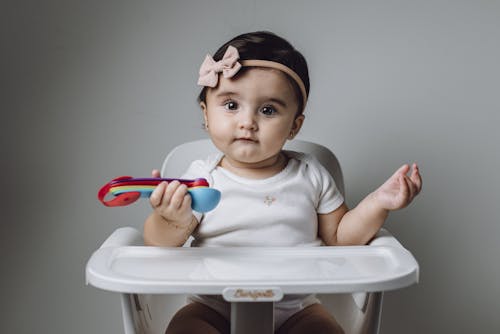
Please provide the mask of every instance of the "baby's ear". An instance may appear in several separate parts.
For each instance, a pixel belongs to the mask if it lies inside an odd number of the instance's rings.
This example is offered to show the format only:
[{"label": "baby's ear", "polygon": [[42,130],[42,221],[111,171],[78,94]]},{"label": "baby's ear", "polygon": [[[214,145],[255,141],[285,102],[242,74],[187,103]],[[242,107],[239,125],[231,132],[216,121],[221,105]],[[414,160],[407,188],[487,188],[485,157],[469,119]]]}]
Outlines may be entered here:
[{"label": "baby's ear", "polygon": [[303,124],[305,117],[302,113],[301,115],[297,116],[294,121],[292,126],[290,139],[292,139],[297,135],[301,128]]},{"label": "baby's ear", "polygon": [[203,101],[200,102],[200,107],[202,111],[204,119],[204,124],[203,124],[205,129],[208,129],[208,125],[207,108],[206,103]]},{"label": "baby's ear", "polygon": [[206,109],[207,107],[205,102],[203,101],[202,101],[198,104],[200,104],[200,107],[204,113],[206,113]]}]

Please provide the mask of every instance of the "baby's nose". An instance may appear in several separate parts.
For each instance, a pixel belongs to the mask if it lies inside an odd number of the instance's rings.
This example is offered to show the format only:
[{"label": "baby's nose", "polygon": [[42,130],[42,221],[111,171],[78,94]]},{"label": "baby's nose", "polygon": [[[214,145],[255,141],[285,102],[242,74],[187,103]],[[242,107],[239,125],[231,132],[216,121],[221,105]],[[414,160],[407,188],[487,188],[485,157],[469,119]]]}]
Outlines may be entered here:
[{"label": "baby's nose", "polygon": [[243,129],[253,129],[253,130],[257,129],[256,114],[250,111],[239,112],[239,127]]}]

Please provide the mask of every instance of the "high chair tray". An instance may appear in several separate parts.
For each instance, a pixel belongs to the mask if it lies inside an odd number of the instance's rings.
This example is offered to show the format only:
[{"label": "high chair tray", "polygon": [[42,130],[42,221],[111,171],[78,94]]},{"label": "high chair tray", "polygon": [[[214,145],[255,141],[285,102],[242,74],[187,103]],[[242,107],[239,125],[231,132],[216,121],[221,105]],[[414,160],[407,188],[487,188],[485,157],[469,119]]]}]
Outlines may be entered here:
[{"label": "high chair tray", "polygon": [[225,289],[234,287],[271,288],[279,288],[284,294],[303,293],[337,293],[383,291],[396,289],[408,286],[417,282],[419,269],[416,259],[397,242],[387,245],[356,246],[340,247],[278,247],[256,248],[237,247],[217,248],[195,248],[185,247],[167,248],[136,246],[122,246],[102,247],[93,254],[86,266],[87,283],[105,290],[129,293],[167,293],[222,294]]}]

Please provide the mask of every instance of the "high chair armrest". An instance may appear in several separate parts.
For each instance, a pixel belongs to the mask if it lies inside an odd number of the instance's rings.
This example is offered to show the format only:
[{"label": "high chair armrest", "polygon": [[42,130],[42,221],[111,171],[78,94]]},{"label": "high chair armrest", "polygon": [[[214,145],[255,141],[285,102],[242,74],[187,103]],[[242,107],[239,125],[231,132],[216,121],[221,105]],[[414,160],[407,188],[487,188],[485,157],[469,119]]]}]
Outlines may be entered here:
[{"label": "high chair armrest", "polygon": [[135,229],[131,227],[123,227],[115,230],[103,243],[100,248],[114,247],[131,246],[140,246],[144,244],[142,236],[140,232]]},{"label": "high chair armrest", "polygon": [[[403,253],[408,254],[412,259],[413,257],[410,251],[405,248],[388,230],[382,228],[376,235],[368,245],[371,246],[375,246],[392,247],[398,249]],[[416,283],[418,283],[419,275],[419,268],[418,263],[414,259],[415,267],[415,273]]]},{"label": "high chair armrest", "polygon": [[391,246],[405,249],[401,243],[387,230],[382,228],[369,243],[368,245],[373,246]]},{"label": "high chair armrest", "polygon": [[[406,250],[402,244],[387,230],[382,228],[368,244],[368,246],[388,246]],[[365,312],[368,305],[369,299],[369,293],[363,292],[357,292],[352,293],[352,297],[359,310]],[[418,273],[417,275],[417,281],[418,279]],[[380,296],[377,298],[381,298]]]}]

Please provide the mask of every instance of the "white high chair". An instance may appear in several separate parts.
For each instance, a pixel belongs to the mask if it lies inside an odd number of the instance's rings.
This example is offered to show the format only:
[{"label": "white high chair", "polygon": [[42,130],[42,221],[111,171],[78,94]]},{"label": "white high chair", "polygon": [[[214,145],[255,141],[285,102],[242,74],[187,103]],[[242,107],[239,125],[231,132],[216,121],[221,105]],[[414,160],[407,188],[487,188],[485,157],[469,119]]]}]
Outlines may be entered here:
[{"label": "white high chair", "polygon": [[[419,266],[413,256],[386,230],[381,230],[368,246],[329,247],[221,248],[194,248],[188,247],[172,248],[144,247],[141,233],[131,227],[118,228],[89,259],[86,269],[86,283],[101,289],[120,292],[125,334],[139,333],[154,334],[164,332],[173,314],[186,303],[185,294],[218,294],[231,303],[231,334],[262,333],[273,333],[273,303],[280,300],[284,294],[315,293],[332,312],[347,334],[379,333],[383,291],[402,288],[418,282]],[[193,160],[204,158],[216,150],[210,140],[200,140],[183,144],[173,149],[167,156],[162,166],[161,175],[167,177],[180,177]],[[329,170],[341,192],[344,193],[343,177],[339,163],[333,153],[323,146],[305,141],[295,140],[286,144],[285,149],[312,153]]]}]

